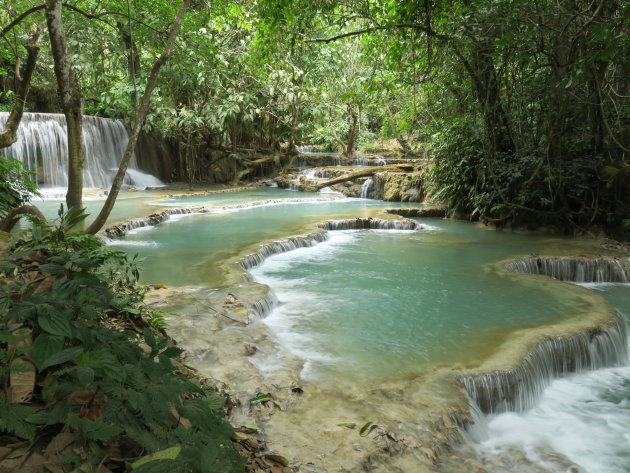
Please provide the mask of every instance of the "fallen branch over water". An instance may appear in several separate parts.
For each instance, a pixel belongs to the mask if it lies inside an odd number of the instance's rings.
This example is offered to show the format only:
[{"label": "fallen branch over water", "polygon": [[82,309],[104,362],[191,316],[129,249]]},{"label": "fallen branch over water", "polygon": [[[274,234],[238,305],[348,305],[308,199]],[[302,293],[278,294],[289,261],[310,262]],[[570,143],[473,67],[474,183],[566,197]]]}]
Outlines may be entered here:
[{"label": "fallen branch over water", "polygon": [[322,182],[316,184],[311,187],[315,190],[319,190],[323,188],[364,177],[372,176],[377,173],[388,172],[413,172],[413,165],[403,164],[391,165],[371,168],[358,171]]}]

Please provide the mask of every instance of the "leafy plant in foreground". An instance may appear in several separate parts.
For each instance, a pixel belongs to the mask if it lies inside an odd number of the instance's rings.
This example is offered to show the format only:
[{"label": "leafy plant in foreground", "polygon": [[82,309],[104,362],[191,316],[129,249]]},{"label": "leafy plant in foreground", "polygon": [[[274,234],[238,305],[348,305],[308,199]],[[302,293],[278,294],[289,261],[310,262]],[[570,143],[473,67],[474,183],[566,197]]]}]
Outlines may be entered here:
[{"label": "leafy plant in foreground", "polygon": [[[230,440],[232,431],[221,410],[225,402],[215,391],[179,374],[174,359],[183,352],[142,321],[140,306],[142,295],[136,284],[138,273],[134,263],[122,253],[108,250],[96,237],[68,232],[84,216],[79,212],[61,210],[59,222],[53,226],[36,221],[29,235],[11,242],[0,266],[3,275],[0,287],[0,358],[3,367],[0,374],[0,430],[12,436],[38,442],[61,431],[72,433],[75,438],[75,453],[65,459],[75,466],[104,464],[119,471],[128,471],[131,466],[116,458],[139,459],[132,468],[134,472],[242,472],[244,462]],[[151,456],[150,452],[168,452]]]}]

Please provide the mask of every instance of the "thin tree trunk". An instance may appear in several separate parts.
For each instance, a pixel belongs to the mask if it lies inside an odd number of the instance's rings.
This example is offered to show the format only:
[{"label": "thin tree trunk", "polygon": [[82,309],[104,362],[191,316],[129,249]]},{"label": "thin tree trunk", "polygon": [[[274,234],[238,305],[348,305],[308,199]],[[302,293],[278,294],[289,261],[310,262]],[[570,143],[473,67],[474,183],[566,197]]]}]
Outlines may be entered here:
[{"label": "thin tree trunk", "polygon": [[359,117],[360,109],[355,110],[353,105],[348,105],[348,111],[350,115],[351,119],[351,124],[347,139],[347,144],[345,147],[344,156],[348,158],[353,158],[354,154],[355,141],[359,131],[360,115]]},{"label": "thin tree trunk", "polygon": [[67,42],[62,20],[62,0],[47,0],[45,11],[54,63],[54,69],[58,86],[58,91],[66,121],[68,137],[68,187],[66,195],[66,201],[68,208],[82,208],[83,173],[85,158],[82,133],[82,117],[81,96],[67,49]]},{"label": "thin tree trunk", "polygon": [[18,85],[16,99],[6,123],[4,129],[0,134],[0,149],[10,146],[17,140],[17,131],[23,115],[24,107],[30,84],[33,72],[35,68],[39,51],[38,43],[45,24],[40,24],[28,42],[25,46],[27,50],[27,59],[24,73]]},{"label": "thin tree trunk", "polygon": [[132,128],[130,137],[106,201],[103,207],[93,223],[87,228],[86,233],[90,234],[94,234],[102,228],[110,214],[113,208],[122,184],[130,160],[132,156],[143,124],[150,107],[150,97],[155,87],[160,69],[170,56],[176,39],[182,24],[184,16],[191,0],[183,0],[175,20],[173,24],[164,50],[153,66],[142,97],[135,117],[132,124]]}]

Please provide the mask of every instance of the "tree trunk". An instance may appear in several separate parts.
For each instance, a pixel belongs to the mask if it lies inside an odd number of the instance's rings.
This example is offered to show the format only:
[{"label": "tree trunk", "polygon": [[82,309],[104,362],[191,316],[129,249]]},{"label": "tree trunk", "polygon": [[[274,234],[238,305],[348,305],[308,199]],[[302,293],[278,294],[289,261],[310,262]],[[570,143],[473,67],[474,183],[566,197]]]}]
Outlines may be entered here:
[{"label": "tree trunk", "polygon": [[82,117],[81,96],[68,52],[66,37],[62,21],[62,0],[47,0],[45,11],[54,63],[54,69],[58,87],[58,92],[67,124],[68,142],[68,189],[66,195],[66,201],[68,208],[82,208],[83,174],[85,157],[83,145],[82,128]]},{"label": "tree trunk", "polygon": [[472,66],[475,73],[473,77],[474,88],[483,116],[491,155],[502,154],[512,154],[515,148],[513,143],[508,119],[501,102],[500,95],[500,87],[492,57],[492,46],[486,46],[477,44],[472,54]]},{"label": "tree trunk", "polygon": [[27,59],[25,69],[16,91],[17,96],[9,116],[5,125],[5,129],[0,133],[0,149],[10,146],[17,140],[17,131],[23,115],[24,107],[30,84],[33,72],[35,68],[39,51],[38,42],[45,24],[40,24],[34,34],[25,46],[27,50]]},{"label": "tree trunk", "polygon": [[46,219],[43,215],[38,208],[30,205],[24,205],[19,207],[12,209],[4,218],[0,220],[0,231],[10,232],[17,223],[23,214],[28,214],[33,215],[40,219],[42,222],[46,222]]},{"label": "tree trunk", "polygon": [[348,111],[351,120],[350,129],[347,137],[345,149],[343,155],[348,158],[352,158],[354,155],[355,142],[359,132],[360,116],[360,108],[355,108],[353,104],[348,104]]},{"label": "tree trunk", "polygon": [[132,93],[132,100],[135,105],[137,102],[137,93],[135,89],[141,69],[140,58],[136,43],[133,38],[130,27],[121,22],[117,22],[117,28],[126,50],[129,77],[130,77],[134,86],[134,90]]},{"label": "tree trunk", "polygon": [[150,107],[150,101],[151,95],[155,87],[160,69],[170,56],[176,39],[182,24],[184,16],[191,0],[183,0],[175,20],[171,28],[165,49],[153,65],[142,97],[131,127],[131,134],[116,175],[105,203],[95,220],[87,229],[85,233],[95,234],[103,227],[113,208],[125,176],[126,170],[133,153],[143,124]]}]

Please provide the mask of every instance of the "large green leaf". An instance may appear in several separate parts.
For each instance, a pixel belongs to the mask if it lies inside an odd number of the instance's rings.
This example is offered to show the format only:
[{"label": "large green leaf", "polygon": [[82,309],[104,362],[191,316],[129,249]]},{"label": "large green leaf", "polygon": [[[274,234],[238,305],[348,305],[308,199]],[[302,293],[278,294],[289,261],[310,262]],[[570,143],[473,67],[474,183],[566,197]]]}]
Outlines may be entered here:
[{"label": "large green leaf", "polygon": [[71,347],[55,353],[42,362],[38,367],[41,371],[49,367],[54,366],[65,363],[74,359],[83,352],[83,347]]},{"label": "large green leaf", "polygon": [[41,329],[52,335],[58,335],[70,338],[72,335],[72,328],[69,319],[60,313],[50,312],[49,313],[40,315],[38,318],[38,323]]},{"label": "large green leaf", "polygon": [[61,336],[50,335],[46,333],[41,333],[35,340],[33,346],[33,360],[40,371],[43,370],[45,362],[53,355],[63,350],[63,347],[65,338]]}]

